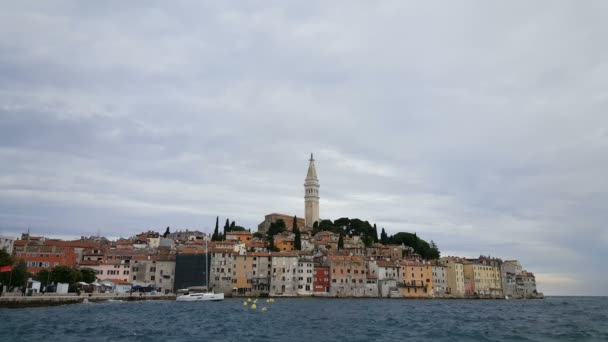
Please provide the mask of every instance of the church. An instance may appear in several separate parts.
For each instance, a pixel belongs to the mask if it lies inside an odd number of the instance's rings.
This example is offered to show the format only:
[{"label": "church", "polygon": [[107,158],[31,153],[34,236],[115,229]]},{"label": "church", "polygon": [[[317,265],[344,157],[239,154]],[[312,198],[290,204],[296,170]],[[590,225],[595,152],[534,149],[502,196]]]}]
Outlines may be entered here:
[{"label": "church", "polygon": [[[304,198],[305,211],[304,218],[296,217],[296,226],[303,231],[311,230],[315,222],[319,222],[319,190],[320,186],[315,165],[313,155],[311,154],[309,161],[308,169],[304,184],[304,189],[305,193]],[[262,233],[266,233],[271,223],[275,222],[279,219],[282,219],[285,223],[288,230],[292,231],[294,216],[285,214],[276,213],[272,213],[265,216],[265,220],[258,225],[258,231]]]}]

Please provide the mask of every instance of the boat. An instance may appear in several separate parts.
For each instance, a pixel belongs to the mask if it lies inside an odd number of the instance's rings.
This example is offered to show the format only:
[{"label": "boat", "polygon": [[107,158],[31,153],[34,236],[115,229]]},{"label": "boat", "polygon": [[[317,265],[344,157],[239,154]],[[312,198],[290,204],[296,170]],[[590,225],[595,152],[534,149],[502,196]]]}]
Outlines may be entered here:
[{"label": "boat", "polygon": [[208,259],[208,248],[207,244],[208,238],[205,238],[205,273],[207,277],[207,282],[206,292],[199,292],[187,293],[183,295],[176,297],[176,301],[220,301],[224,300],[224,293],[219,293],[209,292],[208,287],[209,289],[209,284]]},{"label": "boat", "polygon": [[222,293],[204,292],[202,293],[191,293],[180,296],[179,296],[175,299],[178,301],[220,301],[224,299],[224,294]]}]

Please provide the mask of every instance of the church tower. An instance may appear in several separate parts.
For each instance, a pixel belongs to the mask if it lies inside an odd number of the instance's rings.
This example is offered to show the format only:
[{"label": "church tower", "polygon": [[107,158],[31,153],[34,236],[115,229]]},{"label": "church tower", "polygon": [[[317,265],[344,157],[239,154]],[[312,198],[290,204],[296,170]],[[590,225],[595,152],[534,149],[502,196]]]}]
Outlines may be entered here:
[{"label": "church tower", "polygon": [[308,170],[304,185],[305,189],[305,227],[312,227],[314,223],[319,221],[319,180],[318,180],[312,153],[311,154]]}]

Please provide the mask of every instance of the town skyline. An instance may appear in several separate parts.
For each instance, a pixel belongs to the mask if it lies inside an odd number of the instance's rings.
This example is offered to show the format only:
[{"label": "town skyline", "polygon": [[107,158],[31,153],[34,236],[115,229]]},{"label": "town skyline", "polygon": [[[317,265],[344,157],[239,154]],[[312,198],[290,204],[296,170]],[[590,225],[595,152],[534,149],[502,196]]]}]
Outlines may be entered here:
[{"label": "town skyline", "polygon": [[321,218],[355,217],[372,222],[390,232],[409,231],[436,242],[444,255],[492,255],[518,259],[534,271],[545,294],[608,295],[608,278],[597,272],[606,256],[608,184],[604,179],[608,169],[608,118],[605,114],[608,47],[598,43],[608,31],[601,14],[607,5],[599,1],[574,7],[567,2],[515,5],[467,2],[445,5],[392,2],[339,6],[313,1],[306,4],[197,4],[187,9],[173,4],[136,5],[121,2],[109,8],[98,4],[4,4],[0,19],[0,234],[18,236],[30,227],[33,234],[72,237],[97,234],[118,237],[149,229],[212,229],[217,215],[252,229],[270,212],[303,215],[302,192],[307,156],[313,151],[322,183]]}]

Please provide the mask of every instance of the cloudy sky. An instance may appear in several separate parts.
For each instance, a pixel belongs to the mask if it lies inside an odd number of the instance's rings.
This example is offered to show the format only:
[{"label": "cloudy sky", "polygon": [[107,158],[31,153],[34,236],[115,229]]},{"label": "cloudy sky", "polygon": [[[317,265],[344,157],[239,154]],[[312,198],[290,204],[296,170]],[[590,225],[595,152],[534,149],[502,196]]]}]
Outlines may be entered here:
[{"label": "cloudy sky", "polygon": [[321,184],[321,214],[322,218],[356,217],[375,222],[389,232],[410,231],[438,244],[444,255],[477,256],[481,254],[520,259],[525,268],[536,273],[540,290],[550,294],[608,295],[608,227],[608,26],[605,22],[607,1],[413,2],[399,1],[242,1],[127,3],[123,1],[79,2],[2,1],[0,15],[0,233],[15,236],[30,227],[33,234],[59,236],[94,235],[127,236],[146,229],[183,228],[211,229],[217,215],[254,229],[268,212],[303,215],[303,185],[309,154],[314,152]]}]

